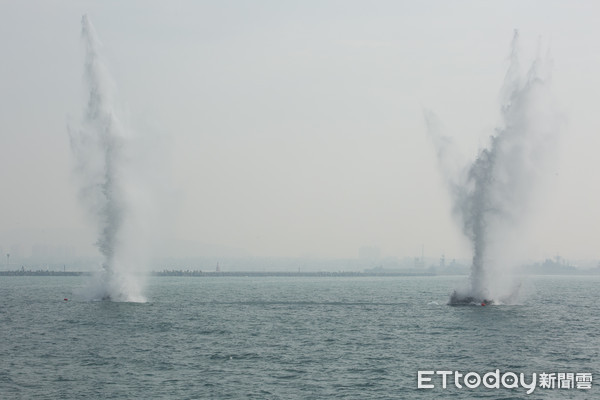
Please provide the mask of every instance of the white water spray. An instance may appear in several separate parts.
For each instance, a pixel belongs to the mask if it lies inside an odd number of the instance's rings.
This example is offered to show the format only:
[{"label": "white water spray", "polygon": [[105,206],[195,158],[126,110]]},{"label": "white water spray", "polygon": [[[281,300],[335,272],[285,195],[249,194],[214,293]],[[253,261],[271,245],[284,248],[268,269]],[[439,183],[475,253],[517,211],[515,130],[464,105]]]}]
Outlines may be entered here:
[{"label": "white water spray", "polygon": [[88,16],[84,15],[81,20],[82,28],[82,37],[85,47],[85,63],[84,78],[88,97],[81,127],[77,129],[69,129],[70,141],[76,164],[76,171],[81,183],[80,193],[83,202],[90,210],[98,225],[98,239],[96,244],[103,258],[102,268],[94,277],[93,282],[85,292],[90,299],[145,302],[138,284],[139,278],[134,276],[131,263],[124,248],[124,228],[131,214],[131,205],[128,201],[126,186],[124,179],[127,173],[126,162],[127,132],[115,114],[111,92],[111,80],[98,51],[100,44]]},{"label": "white water spray", "polygon": [[430,111],[425,114],[428,130],[436,148],[439,162],[452,196],[454,213],[461,219],[463,231],[472,244],[473,257],[469,285],[465,291],[455,291],[450,298],[450,304],[463,304],[496,302],[509,303],[513,301],[519,285],[507,284],[511,265],[508,257],[514,249],[509,240],[516,225],[520,224],[528,211],[533,186],[540,181],[548,156],[554,146],[558,131],[559,123],[553,108],[550,90],[550,58],[543,59],[538,55],[524,76],[519,72],[518,47],[518,32],[515,32],[511,46],[510,65],[503,85],[501,110],[502,124],[490,138],[490,145],[481,151],[473,163],[463,168],[457,167],[452,139],[442,135],[436,117]]}]

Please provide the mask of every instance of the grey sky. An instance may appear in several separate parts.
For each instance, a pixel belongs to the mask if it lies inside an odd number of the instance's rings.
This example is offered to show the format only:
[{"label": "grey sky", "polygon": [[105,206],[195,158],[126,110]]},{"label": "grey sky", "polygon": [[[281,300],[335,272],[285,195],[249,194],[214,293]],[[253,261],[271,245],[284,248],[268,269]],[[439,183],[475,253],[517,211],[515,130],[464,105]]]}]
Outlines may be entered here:
[{"label": "grey sky", "polygon": [[73,246],[73,252],[91,253],[96,233],[78,198],[66,126],[69,120],[78,121],[84,108],[82,47],[80,39],[80,16],[87,12],[95,26],[117,88],[120,117],[131,130],[148,137],[148,156],[156,168],[147,170],[165,198],[158,203],[165,209],[151,227],[160,233],[161,253],[193,253],[194,242],[240,249],[257,256],[284,256],[355,257],[361,245],[379,246],[383,255],[408,256],[420,254],[422,243],[430,256],[469,257],[470,249],[450,211],[451,207],[423,121],[423,108],[433,109],[469,158],[473,158],[499,122],[498,95],[505,72],[513,29],[520,29],[525,63],[533,58],[539,36],[554,58],[553,88],[565,121],[548,185],[536,199],[535,211],[520,232],[533,258],[559,254],[569,258],[598,258],[599,216],[600,126],[596,103],[600,97],[599,6],[594,2],[472,2],[243,1],[165,2],[7,1],[0,3],[0,184],[0,245],[5,253],[18,244],[26,255],[34,244]]}]

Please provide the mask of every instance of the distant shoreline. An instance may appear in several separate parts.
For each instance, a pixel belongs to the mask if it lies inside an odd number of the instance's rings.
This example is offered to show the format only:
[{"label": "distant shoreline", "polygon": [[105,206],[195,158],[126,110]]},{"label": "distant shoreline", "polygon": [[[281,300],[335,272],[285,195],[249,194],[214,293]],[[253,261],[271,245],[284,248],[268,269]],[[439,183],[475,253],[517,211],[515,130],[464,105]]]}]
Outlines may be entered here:
[{"label": "distant shoreline", "polygon": [[[231,271],[227,272],[221,271],[181,270],[165,270],[161,271],[153,271],[148,273],[149,276],[162,277],[420,277],[443,276],[466,276],[469,274],[458,271],[454,272],[447,271],[417,271],[413,270],[401,271],[371,271],[363,272],[341,271],[290,272],[280,271]],[[41,270],[8,270],[0,271],[0,277],[5,276],[55,276],[59,277],[72,276],[90,276],[94,273],[91,271],[63,271]],[[584,270],[554,271],[550,270],[542,272],[534,270],[517,272],[516,275],[555,276],[595,276],[600,275],[600,270]]]},{"label": "distant shoreline", "polygon": [[[341,271],[337,272],[275,272],[238,271],[226,272],[208,272],[196,270],[173,270],[171,271],[150,272],[149,275],[159,277],[365,277],[388,276],[434,276],[437,274],[430,272],[345,272]],[[57,271],[39,270],[35,271],[31,270],[15,270],[11,271],[0,271],[0,276],[91,276],[93,272],[85,271]]]},{"label": "distant shoreline", "polygon": [[35,271],[31,270],[7,270],[3,271],[0,271],[0,276],[72,276],[89,275],[92,274],[88,272],[74,271],[60,271],[38,270]]}]

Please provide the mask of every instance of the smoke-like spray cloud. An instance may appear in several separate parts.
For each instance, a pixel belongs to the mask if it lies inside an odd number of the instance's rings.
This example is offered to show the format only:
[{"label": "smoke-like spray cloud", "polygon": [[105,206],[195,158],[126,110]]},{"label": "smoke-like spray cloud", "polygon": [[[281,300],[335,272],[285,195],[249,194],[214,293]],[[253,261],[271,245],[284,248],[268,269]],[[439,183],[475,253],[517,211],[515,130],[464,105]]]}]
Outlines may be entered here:
[{"label": "smoke-like spray cloud", "polygon": [[455,291],[450,300],[451,304],[477,303],[490,301],[503,302],[514,301],[516,286],[506,285],[511,266],[508,255],[512,252],[510,237],[512,231],[526,215],[530,204],[532,188],[542,178],[545,165],[554,146],[559,127],[550,92],[550,58],[543,59],[538,55],[524,76],[520,71],[518,56],[518,32],[515,32],[511,45],[510,63],[502,89],[501,110],[502,124],[490,138],[490,144],[480,152],[475,161],[465,167],[459,167],[455,146],[450,138],[442,135],[439,122],[432,112],[425,112],[426,123],[437,152],[438,160],[451,194],[454,214],[461,220],[463,231],[472,244],[473,256],[469,286],[465,291]]},{"label": "smoke-like spray cloud", "polygon": [[113,108],[112,87],[110,76],[98,52],[100,44],[88,16],[84,15],[81,20],[82,28],[82,37],[85,48],[85,63],[84,76],[88,97],[81,127],[77,129],[69,129],[70,141],[76,164],[76,171],[81,183],[81,198],[97,222],[99,230],[96,244],[103,258],[102,270],[94,276],[94,282],[86,292],[91,299],[108,299],[116,301],[144,301],[137,280],[133,276],[132,267],[124,250],[124,228],[131,214],[131,205],[128,201],[127,190],[125,182],[127,158],[126,152],[127,142],[127,132],[117,117]]}]

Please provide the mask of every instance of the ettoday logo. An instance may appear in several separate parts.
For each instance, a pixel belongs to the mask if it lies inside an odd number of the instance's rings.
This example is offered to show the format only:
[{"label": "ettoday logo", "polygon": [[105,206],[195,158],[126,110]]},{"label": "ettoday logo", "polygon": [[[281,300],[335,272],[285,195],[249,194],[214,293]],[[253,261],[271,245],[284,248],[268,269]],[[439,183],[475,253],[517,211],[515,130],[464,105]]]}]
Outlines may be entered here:
[{"label": "ettoday logo", "polygon": [[483,376],[476,372],[462,373],[458,371],[418,371],[417,378],[417,387],[420,389],[433,389],[437,386],[432,382],[435,376],[438,376],[441,381],[441,387],[445,390],[450,382],[453,382],[455,386],[460,389],[464,387],[471,389],[477,388],[481,385],[490,389],[516,389],[520,387],[526,389],[527,394],[533,393],[538,386],[545,389],[572,389],[576,387],[578,389],[591,389],[592,379],[591,373],[539,373],[541,374],[533,373],[528,376],[523,373],[506,372],[502,373],[497,368],[495,371],[487,372]]}]

